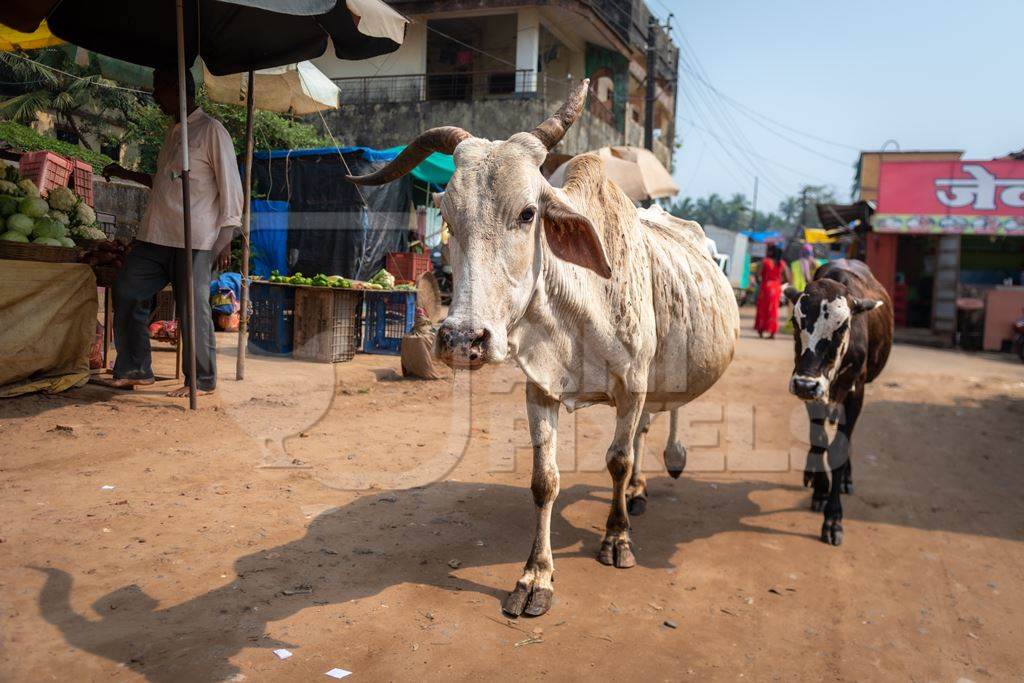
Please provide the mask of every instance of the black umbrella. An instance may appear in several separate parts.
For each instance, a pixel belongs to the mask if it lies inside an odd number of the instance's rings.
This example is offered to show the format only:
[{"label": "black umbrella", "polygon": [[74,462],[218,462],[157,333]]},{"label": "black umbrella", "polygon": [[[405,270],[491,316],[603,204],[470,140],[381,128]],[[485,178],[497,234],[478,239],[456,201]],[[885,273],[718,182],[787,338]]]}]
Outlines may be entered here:
[{"label": "black umbrella", "polygon": [[[253,71],[315,58],[325,53],[330,38],[340,59],[363,59],[395,51],[403,39],[405,20],[379,0],[182,0],[5,0],[0,7],[0,23],[24,32],[33,32],[45,18],[52,34],[70,43],[126,61],[154,67],[178,62],[179,96],[183,167],[182,174],[184,248],[191,254],[188,141],[184,71],[200,56],[215,76],[249,71],[246,151],[243,283],[247,282],[252,144],[252,93]],[[188,356],[190,408],[196,408],[194,305],[191,259],[186,259],[187,310],[183,321],[190,348]],[[242,309],[237,377],[244,377],[244,341],[247,286],[243,285]]]}]

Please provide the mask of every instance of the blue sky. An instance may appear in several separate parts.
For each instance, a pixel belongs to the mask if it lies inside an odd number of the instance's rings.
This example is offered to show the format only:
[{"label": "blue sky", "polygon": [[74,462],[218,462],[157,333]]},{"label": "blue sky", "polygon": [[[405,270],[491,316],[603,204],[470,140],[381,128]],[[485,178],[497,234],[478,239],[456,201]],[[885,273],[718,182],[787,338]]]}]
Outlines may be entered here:
[{"label": "blue sky", "polygon": [[[877,149],[888,139],[896,139],[901,149],[962,149],[971,158],[989,158],[1024,148],[1024,0],[859,0],[855,2],[788,0],[646,0],[662,20],[671,11],[681,52],[677,136],[681,133],[682,147],[676,151],[675,177],[685,195],[752,193],[754,172],[761,176],[758,209],[775,209],[782,193],[796,194],[802,183],[834,185],[839,199],[848,199],[857,151],[810,138],[759,118],[766,116],[799,131],[859,149]],[[696,81],[698,77],[755,113],[738,111]],[[778,132],[819,154],[778,137]]]}]

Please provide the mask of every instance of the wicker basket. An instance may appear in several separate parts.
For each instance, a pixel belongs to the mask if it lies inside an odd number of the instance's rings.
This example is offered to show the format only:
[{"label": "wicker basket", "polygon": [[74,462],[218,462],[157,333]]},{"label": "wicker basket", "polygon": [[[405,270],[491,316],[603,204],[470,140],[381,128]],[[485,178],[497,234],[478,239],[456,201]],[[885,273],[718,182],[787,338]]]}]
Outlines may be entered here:
[{"label": "wicker basket", "polygon": [[59,263],[73,263],[79,261],[80,251],[76,248],[60,247],[31,243],[0,241],[0,259],[21,260],[28,260]]}]

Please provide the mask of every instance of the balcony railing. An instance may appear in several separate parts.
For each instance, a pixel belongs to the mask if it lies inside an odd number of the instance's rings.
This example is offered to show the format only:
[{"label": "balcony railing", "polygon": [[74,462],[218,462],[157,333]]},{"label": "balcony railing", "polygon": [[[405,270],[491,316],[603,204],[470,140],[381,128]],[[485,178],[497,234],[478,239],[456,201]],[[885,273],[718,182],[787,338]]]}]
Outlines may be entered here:
[{"label": "balcony railing", "polygon": [[530,70],[510,70],[496,71],[474,71],[339,78],[333,80],[339,88],[341,103],[356,104],[435,101],[466,101],[495,98],[505,98],[532,94],[537,92],[542,78]]},{"label": "balcony railing", "polygon": [[[338,78],[332,81],[339,87],[341,104],[406,103],[432,101],[467,101],[497,99],[537,97],[546,100],[562,101],[575,83],[547,77],[543,74],[525,70],[508,70],[504,71],[477,71]],[[603,121],[614,126],[614,117],[610,102],[601,102],[592,93],[588,100],[590,112]]]}]

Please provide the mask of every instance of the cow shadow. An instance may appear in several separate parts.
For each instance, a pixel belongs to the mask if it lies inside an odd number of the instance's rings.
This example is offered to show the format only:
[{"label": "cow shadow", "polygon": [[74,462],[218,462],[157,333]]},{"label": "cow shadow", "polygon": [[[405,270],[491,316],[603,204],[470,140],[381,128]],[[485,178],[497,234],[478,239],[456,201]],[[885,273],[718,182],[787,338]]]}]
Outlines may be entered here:
[{"label": "cow shadow", "polygon": [[[507,485],[442,482],[421,488],[368,495],[315,517],[301,539],[239,557],[234,564],[235,577],[219,587],[184,602],[164,607],[137,585],[127,585],[94,601],[94,615],[81,615],[72,606],[73,578],[67,571],[52,567],[33,567],[46,576],[38,601],[42,618],[58,628],[69,645],[127,666],[152,681],[222,680],[238,672],[229,659],[245,648],[298,647],[266,636],[269,625],[315,605],[339,604],[379,594],[393,586],[412,583],[436,587],[448,591],[471,591],[486,597],[483,609],[499,615],[501,601],[515,582],[532,540],[532,500],[528,488]],[[755,482],[711,483],[685,478],[677,482],[657,484],[647,514],[633,524],[640,566],[668,569],[680,545],[732,530],[784,534],[743,523],[741,519],[762,514],[750,495],[759,490],[779,489],[781,485]],[[557,561],[572,557],[594,558],[603,534],[590,523],[603,518],[610,495],[607,488],[578,484],[561,490],[552,524],[552,543]],[[578,512],[586,527],[570,524],[565,513],[578,505],[594,506]],[[513,563],[494,572],[474,570]],[[489,579],[485,583],[466,577],[484,574]],[[621,571],[597,566],[594,571]]]}]

